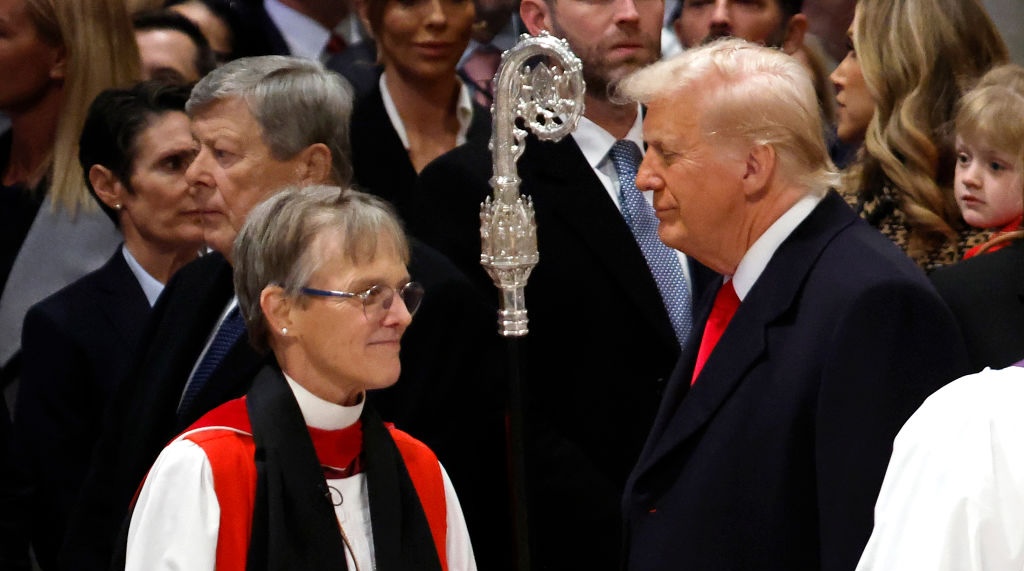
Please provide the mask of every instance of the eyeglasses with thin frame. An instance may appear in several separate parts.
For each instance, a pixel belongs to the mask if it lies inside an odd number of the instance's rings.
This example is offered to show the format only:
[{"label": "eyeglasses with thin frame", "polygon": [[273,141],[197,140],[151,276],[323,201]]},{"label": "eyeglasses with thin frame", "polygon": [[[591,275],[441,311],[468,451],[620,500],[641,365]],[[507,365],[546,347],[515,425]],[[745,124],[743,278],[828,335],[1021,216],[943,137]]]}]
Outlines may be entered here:
[{"label": "eyeglasses with thin frame", "polygon": [[408,282],[396,290],[388,285],[374,285],[362,292],[347,292],[331,290],[325,290],[308,287],[299,288],[300,293],[310,296],[340,298],[358,298],[362,304],[364,315],[368,320],[374,320],[381,319],[390,310],[396,293],[400,296],[410,315],[414,315],[418,309],[423,298],[425,291],[422,285],[416,282]]}]

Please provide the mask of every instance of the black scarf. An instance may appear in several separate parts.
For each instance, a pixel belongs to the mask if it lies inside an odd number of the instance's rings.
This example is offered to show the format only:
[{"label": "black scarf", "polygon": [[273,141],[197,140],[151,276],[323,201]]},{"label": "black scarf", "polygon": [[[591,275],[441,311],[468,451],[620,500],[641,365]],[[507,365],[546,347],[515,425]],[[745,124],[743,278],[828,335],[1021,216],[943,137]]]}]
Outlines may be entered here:
[{"label": "black scarf", "polygon": [[[309,571],[346,569],[345,548],[325,479],[300,409],[281,372],[275,367],[266,367],[258,374],[247,396],[247,405],[256,447],[257,486],[247,564],[247,571],[280,571],[294,569]],[[377,413],[366,403],[362,412],[363,442],[362,459],[366,477],[376,562],[379,571],[441,571],[441,566],[424,510],[396,445]]]}]

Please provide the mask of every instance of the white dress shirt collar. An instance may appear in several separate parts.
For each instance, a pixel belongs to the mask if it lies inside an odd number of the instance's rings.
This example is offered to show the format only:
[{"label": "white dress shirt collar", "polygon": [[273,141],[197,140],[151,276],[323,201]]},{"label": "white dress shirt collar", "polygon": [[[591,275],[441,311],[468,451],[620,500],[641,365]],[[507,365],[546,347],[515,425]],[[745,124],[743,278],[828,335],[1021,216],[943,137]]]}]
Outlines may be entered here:
[{"label": "white dress shirt collar", "polygon": [[265,0],[264,4],[266,12],[281,33],[292,55],[309,59],[319,60],[330,36],[330,31],[308,16],[282,4],[279,0]]},{"label": "white dress shirt collar", "polygon": [[[456,139],[456,145],[460,145],[466,142],[466,137],[473,117],[473,105],[470,93],[465,84],[459,81],[460,89],[457,102],[456,115],[459,126]],[[386,84],[386,71],[379,77],[379,85],[384,106],[392,125],[399,137],[404,148],[408,150],[410,146],[407,132],[392,98]]]},{"label": "white dress shirt collar", "polygon": [[164,285],[155,278],[150,275],[133,256],[125,245],[122,245],[121,251],[129,268],[137,280],[145,295],[150,306],[152,307],[163,290]]},{"label": "white dress shirt collar", "polygon": [[740,300],[744,299],[765,269],[776,251],[795,229],[805,220],[824,197],[824,195],[809,194],[801,198],[772,224],[754,243],[746,252],[739,263],[735,273],[732,277],[733,285]]},{"label": "white dress shirt collar", "polygon": [[[611,134],[583,115],[579,120],[577,128],[572,135],[584,156],[593,169],[599,169],[600,165],[608,160],[608,154],[617,139]],[[643,118],[638,105],[637,117],[624,139],[632,141],[640,148],[643,154],[644,149],[642,128]]]}]

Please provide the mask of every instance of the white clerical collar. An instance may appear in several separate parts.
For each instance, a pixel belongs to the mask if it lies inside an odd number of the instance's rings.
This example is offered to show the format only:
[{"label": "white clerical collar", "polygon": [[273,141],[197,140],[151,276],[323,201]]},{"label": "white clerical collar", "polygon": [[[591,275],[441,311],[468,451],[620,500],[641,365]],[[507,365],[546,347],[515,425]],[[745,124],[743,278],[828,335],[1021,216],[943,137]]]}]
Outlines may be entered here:
[{"label": "white clerical collar", "polygon": [[[460,88],[456,111],[456,118],[459,125],[456,141],[456,145],[460,145],[466,142],[466,137],[473,115],[473,106],[471,96],[467,87],[463,82],[459,81]],[[386,71],[379,77],[379,85],[385,110],[404,148],[408,151],[410,146],[407,132],[392,98],[386,84]]]},{"label": "white clerical collar", "polygon": [[[579,120],[577,127],[572,136],[589,164],[594,169],[599,169],[601,164],[608,158],[608,154],[617,139],[607,131],[583,115]],[[642,135],[643,118],[638,105],[637,117],[624,139],[634,141],[643,153],[644,147]]]},{"label": "white clerical collar", "polygon": [[315,60],[320,60],[323,50],[329,39],[331,31],[321,25],[315,20],[276,0],[265,0],[264,4],[267,14],[277,27],[288,46],[292,55]]},{"label": "white clerical collar", "polygon": [[813,210],[824,197],[824,195],[809,194],[801,198],[772,224],[755,242],[747,251],[739,263],[732,279],[737,295],[742,302],[764,270],[779,247]]},{"label": "white clerical collar", "polygon": [[129,268],[137,280],[145,295],[150,306],[153,306],[164,288],[164,285],[148,273],[134,257],[125,245],[122,245],[121,251]]},{"label": "white clerical collar", "polygon": [[307,425],[311,427],[326,430],[338,430],[352,425],[360,418],[366,399],[365,393],[361,398],[359,403],[353,406],[344,406],[329,402],[313,394],[298,383],[288,375],[284,375],[295,397]]}]

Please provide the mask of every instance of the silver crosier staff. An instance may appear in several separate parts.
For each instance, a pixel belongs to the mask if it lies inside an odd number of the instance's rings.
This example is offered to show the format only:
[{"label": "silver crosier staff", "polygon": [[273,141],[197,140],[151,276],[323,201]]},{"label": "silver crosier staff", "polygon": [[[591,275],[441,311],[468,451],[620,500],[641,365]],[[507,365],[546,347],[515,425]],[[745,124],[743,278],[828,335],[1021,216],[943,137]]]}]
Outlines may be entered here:
[{"label": "silver crosier staff", "polygon": [[[501,305],[499,311],[499,334],[508,337],[524,336],[528,331],[524,289],[530,273],[539,260],[533,207],[531,199],[520,195],[516,162],[525,150],[525,137],[530,131],[540,140],[558,140],[574,130],[583,111],[585,86],[582,76],[582,64],[569,48],[567,42],[543,32],[537,36],[523,35],[517,44],[503,54],[494,82],[494,102],[492,108],[492,133],[489,145],[492,154],[493,176],[490,180],[493,193],[481,206],[481,263],[501,292]],[[554,65],[549,68],[543,57],[552,58]]]},{"label": "silver crosier staff", "polygon": [[492,133],[489,145],[492,155],[493,175],[490,181],[493,194],[481,204],[481,263],[501,292],[498,316],[499,333],[506,338],[509,359],[507,433],[512,506],[518,571],[529,571],[529,535],[527,522],[524,435],[525,402],[518,339],[528,333],[528,322],[524,291],[529,275],[539,260],[536,226],[532,199],[520,195],[517,161],[524,151],[526,136],[531,132],[540,140],[558,140],[574,130],[583,111],[585,86],[582,76],[582,63],[571,51],[567,42],[543,32],[537,36],[523,35],[515,46],[504,53],[494,80],[494,102],[492,108]]}]

